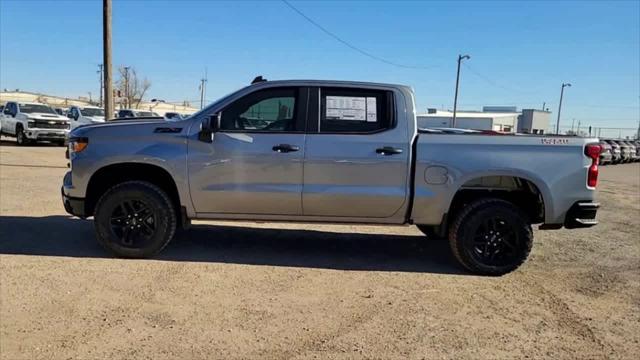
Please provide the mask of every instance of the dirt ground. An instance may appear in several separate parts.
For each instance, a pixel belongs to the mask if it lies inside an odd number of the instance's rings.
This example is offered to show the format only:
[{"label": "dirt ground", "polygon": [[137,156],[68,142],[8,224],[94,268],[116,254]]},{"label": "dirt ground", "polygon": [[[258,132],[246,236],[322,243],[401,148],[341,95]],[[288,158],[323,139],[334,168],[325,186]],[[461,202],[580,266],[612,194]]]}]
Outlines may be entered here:
[{"label": "dirt ground", "polygon": [[66,167],[63,148],[48,146],[20,148],[4,140],[0,146],[0,359],[130,359],[295,358],[346,359],[359,358],[402,359],[464,358],[475,359],[534,358],[635,358],[640,351],[640,163],[602,167],[599,196],[602,206],[597,227],[579,230],[537,231],[533,254],[521,270],[499,278],[473,276],[459,270],[444,241],[427,241],[415,227],[383,227],[201,222],[172,242],[157,260],[125,260],[109,258],[94,240],[92,221],[67,217],[60,200],[60,186]]}]

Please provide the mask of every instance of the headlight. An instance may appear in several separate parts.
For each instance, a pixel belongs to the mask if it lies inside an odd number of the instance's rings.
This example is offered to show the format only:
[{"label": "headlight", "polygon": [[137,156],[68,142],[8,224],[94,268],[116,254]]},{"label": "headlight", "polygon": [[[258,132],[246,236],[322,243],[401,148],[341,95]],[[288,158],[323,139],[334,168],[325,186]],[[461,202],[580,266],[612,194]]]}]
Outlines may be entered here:
[{"label": "headlight", "polygon": [[85,150],[88,145],[88,138],[84,137],[75,137],[70,139],[69,140],[69,149],[70,153],[79,153]]},{"label": "headlight", "polygon": [[35,127],[35,120],[29,119],[28,122],[28,128],[32,128]]}]

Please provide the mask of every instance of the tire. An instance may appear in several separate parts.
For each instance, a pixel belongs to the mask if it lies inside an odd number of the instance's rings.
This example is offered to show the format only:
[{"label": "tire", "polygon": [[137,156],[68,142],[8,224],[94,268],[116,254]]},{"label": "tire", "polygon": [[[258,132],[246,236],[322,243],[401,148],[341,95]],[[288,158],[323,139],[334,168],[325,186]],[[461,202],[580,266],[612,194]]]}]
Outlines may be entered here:
[{"label": "tire", "polygon": [[16,139],[17,145],[22,146],[24,146],[29,144],[29,140],[26,137],[24,133],[24,131],[21,125],[17,125],[16,130]]},{"label": "tire", "polygon": [[98,242],[110,252],[120,257],[129,258],[148,258],[160,252],[171,240],[175,234],[177,221],[175,209],[168,195],[160,188],[150,183],[141,181],[128,181],[114,186],[104,193],[97,203],[94,216],[95,230]]},{"label": "tire", "polygon": [[497,276],[508,273],[518,268],[527,258],[531,250],[533,242],[533,235],[529,219],[521,210],[511,203],[500,199],[490,198],[478,200],[467,205],[457,214],[449,230],[449,243],[454,256],[463,267],[476,274]]}]

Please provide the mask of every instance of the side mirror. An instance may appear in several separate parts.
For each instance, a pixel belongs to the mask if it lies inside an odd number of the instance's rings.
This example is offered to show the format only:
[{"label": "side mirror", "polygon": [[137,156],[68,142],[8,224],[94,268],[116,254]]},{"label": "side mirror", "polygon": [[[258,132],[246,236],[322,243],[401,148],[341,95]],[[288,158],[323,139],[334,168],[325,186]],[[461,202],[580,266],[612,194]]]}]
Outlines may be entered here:
[{"label": "side mirror", "polygon": [[220,127],[220,114],[216,113],[207,118],[203,121],[201,125],[201,129],[198,135],[198,139],[201,141],[211,143],[213,140],[213,134],[218,131],[219,131]]}]

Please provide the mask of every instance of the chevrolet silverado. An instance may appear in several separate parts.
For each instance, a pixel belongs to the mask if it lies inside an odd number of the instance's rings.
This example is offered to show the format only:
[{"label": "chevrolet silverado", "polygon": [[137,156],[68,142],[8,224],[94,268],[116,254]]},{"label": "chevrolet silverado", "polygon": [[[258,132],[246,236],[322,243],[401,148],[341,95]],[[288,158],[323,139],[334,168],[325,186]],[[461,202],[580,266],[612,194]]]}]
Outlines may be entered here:
[{"label": "chevrolet silverado", "polygon": [[600,151],[599,139],[532,135],[520,136],[417,129],[413,90],[408,86],[358,82],[290,80],[286,81],[258,81],[215,102],[185,120],[172,122],[150,119],[128,120],[83,126],[71,131],[69,145],[70,170],[63,179],[62,200],[67,213],[83,218],[93,216],[97,239],[105,248],[117,256],[135,258],[150,257],[162,250],[171,240],[177,228],[187,226],[191,219],[208,219],[403,225],[414,224],[429,237],[447,238],[456,260],[471,272],[496,276],[517,269],[526,259],[533,245],[532,225],[538,224],[540,229],[576,228],[594,226],[598,203],[594,201]]}]

